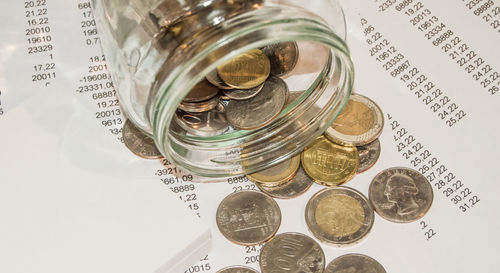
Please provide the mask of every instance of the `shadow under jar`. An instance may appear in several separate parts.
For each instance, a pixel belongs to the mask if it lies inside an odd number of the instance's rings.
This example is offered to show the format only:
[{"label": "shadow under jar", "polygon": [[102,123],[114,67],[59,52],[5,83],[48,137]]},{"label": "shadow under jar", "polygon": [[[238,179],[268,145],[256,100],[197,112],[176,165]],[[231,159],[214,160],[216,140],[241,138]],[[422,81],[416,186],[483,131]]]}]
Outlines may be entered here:
[{"label": "shadow under jar", "polygon": [[[160,152],[172,163],[185,170],[203,177],[227,177],[255,172],[283,161],[298,153],[331,125],[346,103],[352,88],[354,73],[349,51],[345,43],[345,22],[342,10],[336,0],[311,0],[306,2],[299,0],[162,0],[93,0],[93,5],[109,70],[112,75],[121,105],[128,118],[142,131],[153,138]],[[251,126],[240,125],[241,119],[250,120]],[[272,107],[275,112],[267,114]],[[252,81],[242,83],[250,77]]]}]

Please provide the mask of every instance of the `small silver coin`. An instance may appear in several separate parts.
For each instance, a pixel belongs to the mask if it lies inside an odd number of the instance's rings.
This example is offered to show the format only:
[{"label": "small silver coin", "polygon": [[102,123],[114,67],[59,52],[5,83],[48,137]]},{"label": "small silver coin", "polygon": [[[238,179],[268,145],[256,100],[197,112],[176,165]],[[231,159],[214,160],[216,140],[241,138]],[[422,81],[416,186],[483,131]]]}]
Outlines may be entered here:
[{"label": "small silver coin", "polygon": [[375,176],[370,185],[369,190],[369,198],[375,210],[379,215],[387,220],[398,223],[407,223],[415,221],[425,215],[431,207],[433,200],[433,190],[431,185],[424,175],[413,169],[402,167],[396,167],[384,170]]},{"label": "small silver coin", "polygon": [[147,136],[137,128],[128,120],[127,120],[124,125],[122,130],[122,134],[124,142],[127,148],[139,157],[147,159],[159,159],[163,157],[156,147],[153,139]]},{"label": "small silver coin", "polygon": [[305,235],[298,233],[283,233],[276,236],[262,247],[259,260],[261,271],[263,273],[288,272],[286,273],[321,273],[324,271],[325,263],[325,259],[324,252],[316,241]]},{"label": "small silver coin", "polygon": [[254,97],[248,100],[241,101],[233,100],[229,101],[226,108],[227,119],[231,125],[235,128],[243,130],[249,130],[261,128],[268,124],[279,115],[287,99],[289,91],[285,82],[279,78],[271,75],[266,81],[262,90]]},{"label": "small silver coin", "polygon": [[259,273],[259,272],[251,268],[242,266],[230,266],[232,267],[227,267],[220,270],[215,273]]},{"label": "small silver coin", "polygon": [[281,212],[277,203],[270,197],[260,192],[254,191],[241,191],[229,195],[221,202],[217,210],[216,217],[217,226],[222,234],[229,240],[234,243],[242,245],[256,245],[264,242],[270,239],[277,231],[281,222]]},{"label": "small silver coin", "polygon": [[220,104],[214,109],[206,112],[198,113],[191,113],[180,110],[177,110],[174,119],[177,124],[188,133],[195,136],[209,137],[223,134],[224,132],[228,130],[229,123],[227,121],[224,108],[222,104]]},{"label": "small silver coin", "polygon": [[335,258],[327,267],[324,273],[386,273],[386,271],[382,265],[378,262],[372,258],[368,256],[360,254],[348,254]]},{"label": "small silver coin", "polygon": [[265,185],[261,183],[255,183],[261,191],[275,198],[284,199],[291,199],[299,196],[305,192],[310,188],[314,181],[309,177],[300,166],[299,169],[293,178],[285,184],[283,185],[271,187]]},{"label": "small silver coin", "polygon": [[223,94],[228,98],[234,100],[247,100],[252,98],[256,96],[263,89],[264,85],[265,84],[262,84],[258,86],[250,89],[239,89],[223,90]]},{"label": "small silver coin", "polygon": [[208,100],[214,97],[218,94],[219,90],[218,88],[212,85],[207,81],[203,80],[198,83],[198,84],[194,86],[190,92],[183,98],[183,102],[200,102]]},{"label": "small silver coin", "polygon": [[219,103],[219,98],[220,97],[216,96],[206,101],[198,102],[181,102],[178,107],[180,109],[187,112],[197,113],[206,112],[216,108]]},{"label": "small silver coin", "polygon": [[377,138],[376,140],[366,145],[362,146],[357,146],[359,157],[360,163],[357,172],[360,173],[366,171],[376,164],[381,152],[381,149],[380,142]]},{"label": "small silver coin", "polygon": [[233,88],[227,85],[219,76],[216,70],[214,70],[205,76],[208,82],[217,87],[220,89],[224,90],[233,89]]},{"label": "small silver coin", "polygon": [[290,42],[283,42],[266,46],[262,50],[266,55],[269,59],[271,64],[271,74],[280,77],[284,76],[291,72],[295,67],[298,61],[299,57],[299,52],[298,47],[296,42],[292,41]]}]

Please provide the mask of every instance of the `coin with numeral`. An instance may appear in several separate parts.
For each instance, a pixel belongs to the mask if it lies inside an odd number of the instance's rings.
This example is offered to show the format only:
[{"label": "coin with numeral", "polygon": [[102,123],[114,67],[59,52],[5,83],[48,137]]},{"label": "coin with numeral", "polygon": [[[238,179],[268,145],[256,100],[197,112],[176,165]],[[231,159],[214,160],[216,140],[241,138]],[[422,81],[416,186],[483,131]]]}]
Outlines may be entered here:
[{"label": "coin with numeral", "polygon": [[331,262],[326,268],[325,273],[386,273],[386,271],[382,265],[378,262],[372,258],[366,255],[353,253],[354,254],[348,254],[338,257]]},{"label": "coin with numeral", "polygon": [[155,145],[154,140],[143,133],[128,120],[127,120],[124,125],[122,130],[122,134],[124,142],[127,148],[139,157],[147,159],[159,159],[163,157]]}]

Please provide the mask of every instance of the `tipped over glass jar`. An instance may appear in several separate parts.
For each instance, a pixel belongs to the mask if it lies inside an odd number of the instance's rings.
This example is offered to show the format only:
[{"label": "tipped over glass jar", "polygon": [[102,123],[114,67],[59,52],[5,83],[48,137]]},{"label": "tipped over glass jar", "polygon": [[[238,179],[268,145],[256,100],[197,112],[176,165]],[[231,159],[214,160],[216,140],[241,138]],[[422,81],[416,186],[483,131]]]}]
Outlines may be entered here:
[{"label": "tipped over glass jar", "polygon": [[189,172],[205,177],[227,177],[256,172],[283,161],[299,153],[329,127],[347,102],[353,85],[354,73],[349,51],[345,43],[345,22],[342,9],[335,0],[269,0],[92,0],[103,47],[122,108],[130,121],[143,132],[153,138],[158,149],[170,162]]}]

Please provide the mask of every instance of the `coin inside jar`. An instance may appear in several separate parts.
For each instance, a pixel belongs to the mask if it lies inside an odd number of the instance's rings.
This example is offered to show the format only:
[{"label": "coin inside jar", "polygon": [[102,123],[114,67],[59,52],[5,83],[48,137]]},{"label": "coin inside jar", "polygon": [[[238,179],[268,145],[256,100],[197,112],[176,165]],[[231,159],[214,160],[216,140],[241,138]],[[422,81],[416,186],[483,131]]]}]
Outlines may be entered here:
[{"label": "coin inside jar", "polygon": [[229,89],[233,89],[233,88],[227,85],[219,76],[216,70],[214,70],[205,76],[208,82],[220,89],[224,90]]},{"label": "coin inside jar", "polygon": [[326,131],[325,135],[332,141],[343,144],[344,143],[358,146],[365,145],[373,141],[379,137],[382,131],[384,122],[383,117],[383,113],[376,103],[364,96],[357,94],[352,94],[349,99],[348,103],[334,122]]},{"label": "coin inside jar", "polygon": [[384,170],[375,176],[370,184],[369,193],[369,198],[375,210],[379,215],[387,220],[398,223],[407,223],[415,221],[419,219],[425,215],[431,207],[433,200],[433,189],[426,177],[417,171],[409,168],[401,167],[397,167]]},{"label": "coin inside jar", "polygon": [[219,103],[219,98],[220,97],[216,96],[208,100],[200,102],[181,102],[178,107],[180,109],[187,112],[198,113],[209,111],[215,108],[216,108]]},{"label": "coin inside jar", "polygon": [[252,98],[256,96],[263,89],[264,85],[265,84],[262,84],[258,86],[250,89],[237,89],[223,90],[223,94],[228,98],[234,100],[247,100]]},{"label": "coin inside jar", "polygon": [[267,194],[275,198],[284,199],[289,199],[294,198],[300,195],[305,192],[310,188],[313,183],[313,181],[304,171],[302,167],[300,167],[294,177],[289,181],[282,185],[269,187],[264,184],[260,183],[256,183],[257,187],[262,191]]},{"label": "coin inside jar", "polygon": [[254,191],[241,191],[228,195],[220,204],[216,213],[216,219],[217,225],[221,233],[229,240],[234,243],[242,245],[257,245],[270,239],[277,231],[281,222],[281,214],[280,209],[276,202],[270,197],[260,192]]},{"label": "coin inside jar", "polygon": [[347,273],[345,272],[354,273],[386,273],[386,271],[382,265],[371,257],[365,255],[353,253],[340,256],[333,260],[326,268],[325,273]]},{"label": "coin inside jar", "polygon": [[324,253],[319,244],[309,237],[299,233],[284,233],[277,235],[263,246],[259,258],[260,267],[262,273],[286,272],[291,273],[321,273],[324,271],[325,263],[325,258]]},{"label": "coin inside jar", "polygon": [[368,234],[372,227],[374,222],[374,212],[367,199],[359,192],[351,188],[341,186],[341,187],[326,189],[320,191],[311,198],[306,207],[306,222],[311,233],[321,242],[335,246],[347,246],[358,242]]},{"label": "coin inside jar", "polygon": [[272,187],[281,185],[289,181],[296,173],[299,168],[300,164],[300,154],[293,157],[285,160],[271,167],[255,173],[249,174],[247,176],[249,180],[267,187]]},{"label": "coin inside jar", "polygon": [[376,164],[381,152],[381,149],[380,142],[377,138],[376,140],[368,144],[361,146],[357,146],[357,148],[359,156],[359,162],[360,160],[359,166],[357,172],[360,173],[366,171]]},{"label": "coin inside jar", "polygon": [[240,55],[223,64],[216,69],[219,76],[227,85],[237,89],[248,89],[253,88],[263,83],[268,77],[270,73],[270,62],[266,55],[260,49],[254,49]]},{"label": "coin inside jar", "polygon": [[183,102],[200,102],[208,100],[216,96],[219,92],[218,88],[211,84],[207,81],[206,80],[202,80],[192,88],[192,90],[183,98]]},{"label": "coin inside jar", "polygon": [[191,113],[183,111],[178,109],[174,118],[175,122],[183,129],[188,133],[197,136],[202,136],[206,137],[219,135],[223,133],[228,130],[229,125],[226,118],[223,105],[219,104],[215,109],[206,112],[198,113]]},{"label": "coin inside jar", "polygon": [[128,120],[126,120],[122,130],[122,134],[124,142],[127,148],[139,157],[147,159],[159,159],[163,157],[155,145],[154,140],[143,133]]},{"label": "coin inside jar", "polygon": [[333,143],[323,136],[318,138],[303,151],[301,157],[301,161],[305,171],[310,176],[319,184],[327,186],[336,186],[346,182],[356,174],[359,164],[359,156],[355,146],[344,146]]},{"label": "coin inside jar", "polygon": [[259,273],[259,272],[251,268],[242,266],[230,266],[232,267],[227,267],[220,270],[215,273]]},{"label": "coin inside jar", "polygon": [[293,41],[283,42],[270,45],[266,46],[262,50],[270,60],[271,68],[271,74],[277,76],[282,77],[290,73],[295,67],[298,61],[299,52],[297,43]]}]

